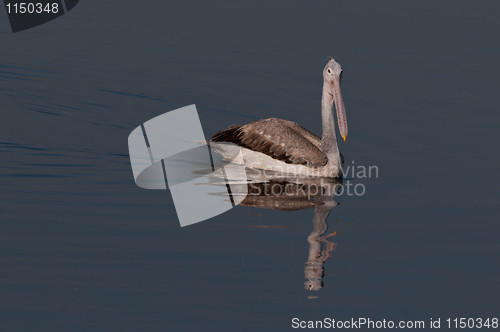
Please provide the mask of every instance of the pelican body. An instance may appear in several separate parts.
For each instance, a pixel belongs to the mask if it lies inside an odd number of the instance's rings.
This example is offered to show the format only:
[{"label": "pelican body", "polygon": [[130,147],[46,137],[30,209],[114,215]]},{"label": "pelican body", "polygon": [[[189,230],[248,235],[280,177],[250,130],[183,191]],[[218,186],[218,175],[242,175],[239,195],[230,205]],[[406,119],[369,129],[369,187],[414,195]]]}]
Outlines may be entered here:
[{"label": "pelican body", "polygon": [[[333,104],[335,104],[339,129],[341,135],[345,141],[348,132],[346,113],[340,87],[342,68],[333,58],[330,58],[323,71],[323,84],[321,104],[322,126],[323,133],[321,139],[297,123],[291,121],[275,118],[264,119],[252,122],[245,125],[234,125],[213,135],[212,142],[229,142],[240,146],[242,154],[241,163],[250,168],[266,170],[303,176],[326,177],[336,178],[342,176],[341,160],[336,137],[333,112]],[[224,156],[224,147],[216,144],[215,149]]]}]

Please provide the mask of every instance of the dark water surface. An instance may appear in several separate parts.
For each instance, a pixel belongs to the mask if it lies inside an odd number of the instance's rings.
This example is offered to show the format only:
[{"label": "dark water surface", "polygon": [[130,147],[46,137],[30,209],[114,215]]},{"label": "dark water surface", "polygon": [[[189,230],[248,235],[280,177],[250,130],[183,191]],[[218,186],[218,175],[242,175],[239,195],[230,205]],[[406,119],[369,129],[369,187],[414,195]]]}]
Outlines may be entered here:
[{"label": "dark water surface", "polygon": [[[83,0],[72,12],[48,24],[12,35],[5,12],[0,11],[0,112],[0,331],[274,331],[291,329],[291,318],[309,319],[366,317],[392,320],[467,317],[498,317],[500,305],[500,250],[498,149],[500,124],[498,90],[500,81],[499,6],[492,2],[344,2],[322,1],[188,2]],[[344,66],[343,91],[349,122],[349,138],[339,146],[349,164],[378,166],[379,178],[355,181],[366,186],[365,196],[339,196],[328,221],[336,248],[325,264],[324,287],[318,291],[304,290],[304,266],[308,258],[313,209],[288,212],[239,207],[203,223],[180,229],[169,191],[140,190],[134,183],[128,158],[127,137],[136,126],[157,115],[187,105],[196,104],[207,136],[230,125],[272,116],[297,121],[315,133],[320,133],[321,72],[329,54]]]}]

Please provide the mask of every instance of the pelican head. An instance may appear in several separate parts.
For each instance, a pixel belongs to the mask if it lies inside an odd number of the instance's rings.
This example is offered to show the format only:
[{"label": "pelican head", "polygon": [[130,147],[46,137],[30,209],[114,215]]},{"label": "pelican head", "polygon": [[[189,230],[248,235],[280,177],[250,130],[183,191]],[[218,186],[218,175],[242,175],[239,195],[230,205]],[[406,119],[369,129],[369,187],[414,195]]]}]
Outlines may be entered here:
[{"label": "pelican head", "polygon": [[331,100],[333,100],[335,104],[339,129],[341,135],[345,141],[348,133],[347,120],[345,108],[341,92],[340,84],[341,80],[342,69],[340,64],[330,57],[328,62],[325,67],[323,71],[324,84],[328,93],[330,94]]}]

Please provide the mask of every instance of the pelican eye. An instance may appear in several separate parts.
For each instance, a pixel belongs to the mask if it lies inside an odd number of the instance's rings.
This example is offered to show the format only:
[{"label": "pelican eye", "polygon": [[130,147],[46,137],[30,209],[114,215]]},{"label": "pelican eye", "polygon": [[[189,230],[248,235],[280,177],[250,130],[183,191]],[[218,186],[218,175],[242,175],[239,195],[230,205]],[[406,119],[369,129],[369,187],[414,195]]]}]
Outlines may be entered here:
[{"label": "pelican eye", "polygon": [[327,69],[329,70],[327,70],[330,75],[332,72],[330,68]]}]

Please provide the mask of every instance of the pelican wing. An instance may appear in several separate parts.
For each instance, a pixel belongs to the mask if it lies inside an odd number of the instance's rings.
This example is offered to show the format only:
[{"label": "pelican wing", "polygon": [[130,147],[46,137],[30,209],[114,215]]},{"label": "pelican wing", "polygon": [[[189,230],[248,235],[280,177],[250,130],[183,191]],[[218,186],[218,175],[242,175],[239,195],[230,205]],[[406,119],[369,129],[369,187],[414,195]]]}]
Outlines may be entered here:
[{"label": "pelican wing", "polygon": [[286,125],[298,132],[302,136],[312,143],[314,145],[320,150],[321,150],[321,139],[316,135],[312,133],[308,130],[299,124],[295,122],[281,119],[277,119],[275,120],[281,121]]},{"label": "pelican wing", "polygon": [[293,122],[274,118],[268,119],[260,120],[244,125],[231,126],[227,129],[214,134],[212,138],[213,142],[230,142],[252,150],[258,152],[265,154],[277,160],[292,164],[298,164],[316,167],[326,166],[328,159],[321,149],[321,143],[319,138],[298,124]]}]

